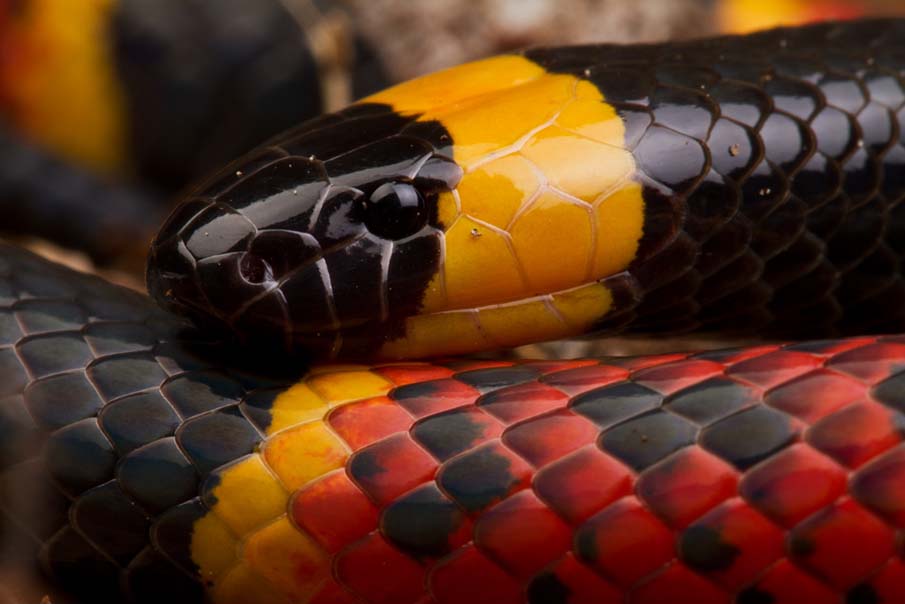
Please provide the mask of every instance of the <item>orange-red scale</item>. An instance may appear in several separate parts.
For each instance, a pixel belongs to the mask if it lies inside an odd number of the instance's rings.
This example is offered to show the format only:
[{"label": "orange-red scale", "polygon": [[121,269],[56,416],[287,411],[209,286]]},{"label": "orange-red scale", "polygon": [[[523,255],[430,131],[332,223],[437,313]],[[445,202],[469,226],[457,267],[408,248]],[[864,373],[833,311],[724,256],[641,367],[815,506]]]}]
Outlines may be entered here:
[{"label": "orange-red scale", "polygon": [[[348,399],[329,368],[315,371],[304,387],[333,401],[319,422],[347,451],[343,465],[327,470],[289,494],[290,525],[314,545],[295,546],[303,553],[298,572],[322,574],[296,578],[314,603],[467,604],[486,602],[644,603],[777,602],[897,601],[905,589],[905,435],[901,396],[894,387],[905,347],[892,339],[863,339],[688,355],[666,355],[625,362],[618,360],[540,363],[461,361],[334,370],[359,380],[358,398]],[[263,563],[252,554],[247,555],[254,572]],[[881,370],[867,364],[871,358],[884,359]],[[310,559],[311,546],[323,552]]]}]

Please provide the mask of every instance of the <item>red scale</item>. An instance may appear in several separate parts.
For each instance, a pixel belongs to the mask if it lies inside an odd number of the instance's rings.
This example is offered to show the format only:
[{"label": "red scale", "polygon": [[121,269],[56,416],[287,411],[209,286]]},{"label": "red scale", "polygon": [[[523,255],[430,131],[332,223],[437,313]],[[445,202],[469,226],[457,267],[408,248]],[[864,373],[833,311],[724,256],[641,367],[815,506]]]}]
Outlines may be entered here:
[{"label": "red scale", "polygon": [[781,525],[791,528],[807,517],[830,504],[845,493],[847,484],[847,473],[843,468],[824,455],[805,444],[795,444],[751,469],[744,477],[740,486],[740,492],[752,505]]},{"label": "red scale", "polygon": [[851,482],[851,490],[853,495],[859,502],[897,528],[905,528],[905,446],[900,446],[874,459],[858,471]]},{"label": "red scale", "polygon": [[762,600],[769,601],[775,604],[839,604],[839,595],[832,589],[789,561],[784,559],[766,570],[753,586],[748,588],[744,593],[749,594],[755,602],[758,595]]},{"label": "red scale", "polygon": [[865,582],[867,586],[873,589],[879,602],[896,602],[902,599],[902,586],[905,585],[905,561],[898,559],[892,559],[875,574]]},{"label": "red scale", "polygon": [[792,530],[790,536],[791,552],[795,561],[838,590],[848,590],[866,579],[890,559],[894,552],[894,534],[890,527],[851,499],[844,499],[808,518]]},{"label": "red scale", "polygon": [[629,587],[642,578],[662,567],[675,557],[674,537],[669,528],[658,519],[635,497],[629,496],[618,501],[605,508],[582,525],[576,537],[579,557],[606,578],[624,587]]},{"label": "red scale", "polygon": [[657,391],[666,396],[705,380],[722,374],[724,370],[723,365],[710,361],[695,359],[685,359],[646,368],[636,369],[631,376],[632,381],[641,384]]},{"label": "red scale", "polygon": [[356,453],[347,464],[351,477],[373,500],[381,505],[386,505],[404,493],[432,478],[438,465],[437,461],[432,457],[406,433],[398,433],[378,442]]},{"label": "red scale", "polygon": [[317,593],[313,595],[309,604],[360,604],[360,599],[331,577],[325,585],[321,586]]},{"label": "red scale", "polygon": [[570,550],[572,529],[530,490],[523,490],[511,496],[482,514],[475,526],[474,540],[478,548],[523,582],[528,580],[547,565]]},{"label": "red scale", "polygon": [[[573,554],[569,553],[550,567],[549,573],[553,575],[557,583],[565,588],[569,594],[568,604],[622,604],[624,599],[622,590],[602,578],[575,558]],[[531,585],[543,593],[543,577]]]},{"label": "red scale", "polygon": [[565,406],[568,402],[569,396],[564,394],[561,390],[541,382],[528,382],[526,383],[504,388],[482,396],[477,403],[484,411],[492,415],[507,426]]},{"label": "red scale", "polygon": [[859,381],[831,370],[817,369],[775,388],[766,394],[765,403],[809,423],[814,423],[820,419],[854,402],[866,399],[867,394],[865,385]]},{"label": "red scale", "polygon": [[758,577],[764,570],[783,557],[783,530],[738,497],[734,498],[723,503],[690,525],[681,539],[696,531],[707,531],[715,536],[725,552],[719,560],[695,559],[696,562],[706,561],[708,565],[705,569],[693,563],[691,559],[685,561],[688,566],[720,585],[730,593],[735,593]]},{"label": "red scale", "polygon": [[502,604],[519,604],[523,602],[523,589],[519,582],[502,570],[498,564],[492,561],[473,545],[468,545],[436,565],[430,574],[428,587],[431,594],[439,604],[460,604],[464,602],[492,602]]},{"label": "red scale", "polygon": [[344,470],[339,470],[328,475],[305,487],[294,496],[290,510],[294,522],[317,540],[328,551],[335,554],[348,544],[364,537],[377,528],[378,518],[378,509],[359,488],[349,478]]},{"label": "red scale", "polygon": [[567,369],[544,376],[541,381],[573,397],[595,388],[624,380],[629,376],[630,372],[627,368],[603,364],[582,366],[574,369]]},{"label": "red scale", "polygon": [[826,367],[850,375],[863,381],[868,384],[873,384],[905,369],[905,344],[890,342],[876,342],[842,353],[828,361]]},{"label": "red scale", "polygon": [[654,575],[632,590],[628,600],[629,604],[663,604],[668,602],[672,604],[730,604],[731,596],[716,586],[681,564],[674,563]]},{"label": "red scale", "polygon": [[633,492],[634,475],[632,470],[611,456],[604,453],[595,445],[586,445],[567,456],[546,466],[537,473],[534,482],[534,489],[558,514],[570,522],[577,525],[609,504]]},{"label": "red scale", "polygon": [[778,350],[740,362],[726,370],[728,376],[748,382],[765,390],[781,384],[822,366],[823,360],[817,356],[801,352]]},{"label": "red scale", "polygon": [[636,491],[647,506],[669,525],[677,529],[683,528],[700,516],[737,492],[738,472],[730,465],[701,448],[692,446],[684,449],[645,471],[638,480]]},{"label": "red scale", "polygon": [[599,428],[587,419],[574,413],[567,409],[563,409],[512,427],[503,434],[503,442],[530,463],[537,467],[548,464],[585,445],[594,443],[599,435]]},{"label": "red scale", "polygon": [[890,448],[902,442],[903,436],[900,416],[887,407],[874,402],[857,402],[823,419],[810,428],[805,439],[815,447],[849,468],[855,469]]},{"label": "red scale", "polygon": [[402,386],[412,383],[418,383],[430,380],[441,379],[449,377],[455,372],[451,369],[439,365],[431,364],[416,364],[408,365],[400,364],[398,365],[389,365],[377,368],[376,372],[398,386]]},{"label": "red scale", "polygon": [[408,604],[416,602],[422,597],[426,570],[418,563],[395,548],[383,537],[378,533],[372,533],[362,540],[351,545],[339,555],[335,563],[334,571],[339,581],[369,603],[378,604]]},{"label": "red scale", "polygon": [[390,395],[401,406],[414,416],[418,418],[424,417],[472,403],[480,393],[473,387],[451,378],[432,381],[408,386],[418,388],[418,393],[413,396],[400,396],[401,390],[392,391]]},{"label": "red scale", "polygon": [[331,411],[327,418],[330,425],[354,452],[355,451],[377,442],[390,435],[408,430],[413,420],[412,416],[388,397],[379,397],[341,406]]}]

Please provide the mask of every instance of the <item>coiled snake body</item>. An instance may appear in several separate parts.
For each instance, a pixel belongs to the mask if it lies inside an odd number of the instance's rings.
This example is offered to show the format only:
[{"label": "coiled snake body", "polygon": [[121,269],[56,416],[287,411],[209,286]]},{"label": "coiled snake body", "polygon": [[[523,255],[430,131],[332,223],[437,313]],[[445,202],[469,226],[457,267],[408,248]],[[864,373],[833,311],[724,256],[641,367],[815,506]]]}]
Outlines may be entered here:
[{"label": "coiled snake body", "polygon": [[[51,265],[9,245],[0,248],[0,440],[3,473],[2,508],[19,556],[35,555],[49,578],[84,601],[271,603],[674,603],[899,602],[905,592],[905,337],[870,334],[905,332],[905,21],[874,20],[662,45],[541,49],[466,65],[397,86],[284,134],[198,187],[169,218],[151,248],[148,288],[162,306],[193,319],[196,329],[137,295]],[[786,337],[840,337],[703,353],[589,360],[495,361],[435,357],[625,327],[653,332],[705,329]]]}]

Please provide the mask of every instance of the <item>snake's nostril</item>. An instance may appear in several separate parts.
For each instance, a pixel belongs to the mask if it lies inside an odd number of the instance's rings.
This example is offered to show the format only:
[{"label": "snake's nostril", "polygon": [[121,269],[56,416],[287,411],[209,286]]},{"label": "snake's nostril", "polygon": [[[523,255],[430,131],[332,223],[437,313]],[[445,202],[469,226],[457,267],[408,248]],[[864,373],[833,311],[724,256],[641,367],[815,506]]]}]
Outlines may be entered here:
[{"label": "snake's nostril", "polygon": [[262,258],[254,254],[247,253],[242,256],[239,262],[239,274],[248,282],[254,284],[258,284],[273,280],[273,271],[270,265]]},{"label": "snake's nostril", "polygon": [[313,236],[307,233],[282,230],[268,230],[259,232],[249,245],[248,250],[250,254],[262,260],[271,270],[274,279],[281,279],[289,273],[301,269],[317,260],[321,255],[321,247]]}]

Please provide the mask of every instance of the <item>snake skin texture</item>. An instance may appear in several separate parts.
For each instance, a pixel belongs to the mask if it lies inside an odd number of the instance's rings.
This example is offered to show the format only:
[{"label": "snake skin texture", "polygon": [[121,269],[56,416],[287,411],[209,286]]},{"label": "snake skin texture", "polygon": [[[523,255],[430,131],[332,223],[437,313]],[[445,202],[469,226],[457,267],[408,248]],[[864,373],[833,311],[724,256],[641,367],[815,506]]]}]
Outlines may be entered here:
[{"label": "snake skin texture", "polygon": [[[228,325],[249,338],[269,344],[276,330],[278,342],[291,342],[326,358],[336,343],[318,328],[322,325],[341,324],[344,345],[355,342],[358,350],[373,349],[374,312],[414,312],[441,259],[442,232],[435,228],[395,244],[371,232],[359,215],[362,196],[376,190],[375,171],[382,178],[405,178],[439,188],[451,188],[462,172],[447,156],[449,137],[440,124],[396,115],[387,105],[361,104],[311,120],[283,134],[216,175],[186,198],[167,220],[152,245],[147,283],[152,296],[168,310],[187,315],[212,330]],[[374,161],[389,164],[374,171]],[[374,140],[369,144],[359,144],[362,136]]]},{"label": "snake skin texture", "polygon": [[[64,269],[4,245],[0,250],[0,452],[4,540],[19,536],[18,556],[34,550],[47,576],[85,601],[200,602],[203,583],[190,553],[191,525],[217,503],[214,493],[232,467],[252,468],[259,478],[253,496],[216,509],[227,543],[247,550],[261,602],[308,601],[320,603],[487,602],[576,603],[633,602],[897,602],[905,588],[905,338],[873,337],[626,359],[521,362],[456,360],[366,367],[344,366],[311,372],[302,382],[318,395],[329,437],[346,444],[337,469],[308,482],[293,475],[300,465],[272,453],[313,424],[302,420],[267,438],[275,398],[293,382],[236,371],[214,346],[134,293]],[[362,399],[349,384],[376,383],[381,395]],[[306,584],[307,560],[330,564]],[[273,510],[259,504],[274,491],[286,507]],[[282,591],[293,577],[309,587],[307,592]],[[308,429],[306,443],[323,438]]]},{"label": "snake skin texture", "polygon": [[[213,602],[217,604],[656,604],[900,603],[905,593],[905,336],[879,335],[621,359],[521,361],[455,359],[306,367],[277,348],[263,351],[229,342],[159,310],[146,298],[0,244],[0,505],[7,556],[38,567],[63,592],[79,602]],[[602,321],[656,331],[737,325],[772,333],[827,333],[905,328],[902,273],[905,179],[905,22],[888,20],[783,30],[746,37],[653,46],[537,50],[502,62],[535,74],[544,95],[566,78],[596,121],[605,99],[624,128],[625,150],[636,165],[630,191],[643,195],[643,237],[619,278],[633,286]],[[165,225],[150,269],[152,292],[174,306],[206,300],[219,319],[266,297],[267,268],[290,275],[301,257],[312,279],[293,286],[322,297],[291,312],[316,325],[326,307],[364,334],[388,307],[374,302],[389,274],[402,277],[398,307],[410,312],[431,275],[453,255],[439,205],[467,177],[460,125],[448,117],[401,114],[393,94],[302,125],[207,183]],[[384,183],[435,188],[402,237],[372,198]],[[257,316],[286,329],[286,303]],[[489,241],[480,231],[467,242]]]},{"label": "snake skin texture", "polygon": [[[375,350],[389,340],[387,359],[425,355],[420,347],[393,348],[421,317],[452,311],[467,315],[448,331],[462,333],[475,321],[483,332],[503,331],[487,317],[496,304],[512,304],[544,295],[559,309],[556,294],[582,287],[605,289],[609,300],[598,313],[564,335],[625,329],[653,332],[730,331],[789,337],[821,337],[905,330],[903,262],[905,232],[905,20],[876,20],[783,29],[746,36],[640,46],[593,46],[540,49],[472,65],[484,79],[503,78],[515,68],[531,73],[535,97],[557,99],[554,85],[538,93],[544,82],[569,80],[573,90],[552,117],[517,100],[518,86],[464,109],[473,125],[450,110],[442,93],[420,105],[417,88],[397,87],[338,113],[303,124],[226,169],[187,197],[153,243],[148,283],[154,298],[171,309],[225,328],[246,341],[261,340],[324,357],[373,358]],[[369,213],[369,198],[387,182],[420,190],[426,209],[421,221],[397,237]],[[599,246],[630,236],[628,226],[607,227],[625,215],[597,214],[625,206],[636,188],[643,235],[621,264]],[[521,344],[511,333],[482,340],[479,332],[454,352]],[[569,130],[569,107],[590,107],[583,122]],[[557,271],[542,251],[556,240]],[[573,231],[568,243],[541,233]],[[586,272],[596,264],[612,262],[611,271]],[[442,167],[444,158],[459,165],[460,173]],[[442,86],[443,73],[421,85]],[[508,195],[517,201],[508,211],[502,198]],[[596,169],[569,172],[571,163]],[[598,131],[621,133],[613,141]],[[612,177],[594,181],[595,171]]]},{"label": "snake skin texture", "polygon": [[633,313],[638,319],[633,328],[660,332],[741,325],[789,336],[905,329],[904,285],[901,267],[905,246],[905,20],[870,20],[861,22],[779,29],[747,36],[669,44],[630,46],[609,45],[528,51],[527,56],[551,71],[581,75],[594,83],[627,124],[626,140],[638,163],[650,215],[641,250],[630,269],[647,293]]}]

